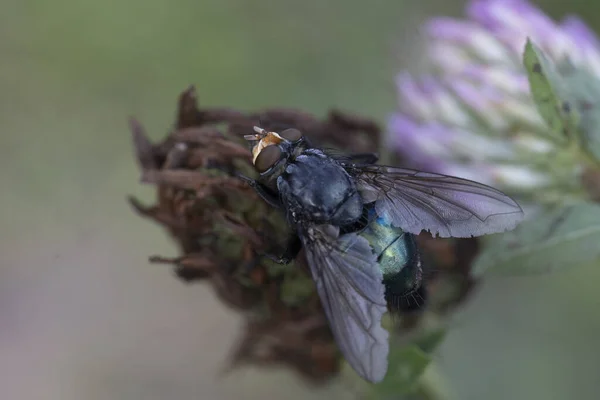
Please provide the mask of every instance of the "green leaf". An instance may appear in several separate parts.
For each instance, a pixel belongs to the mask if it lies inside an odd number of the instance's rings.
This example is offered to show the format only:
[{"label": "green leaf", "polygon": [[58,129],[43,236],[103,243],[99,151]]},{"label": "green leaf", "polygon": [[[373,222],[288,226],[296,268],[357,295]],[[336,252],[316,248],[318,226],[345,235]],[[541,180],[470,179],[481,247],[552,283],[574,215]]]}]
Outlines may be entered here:
[{"label": "green leaf", "polygon": [[420,335],[412,342],[424,352],[428,354],[433,352],[441,343],[445,337],[447,332],[446,328],[439,328],[435,329],[429,330]]},{"label": "green leaf", "polygon": [[391,345],[389,357],[389,363],[387,375],[383,381],[376,385],[372,385],[368,398],[373,400],[377,399],[396,398],[401,395],[410,393],[414,390],[419,379],[431,361],[430,356],[421,350],[418,346],[414,345],[407,346]]},{"label": "green leaf", "polygon": [[486,271],[491,270],[509,274],[522,274],[541,273],[558,269],[575,267],[587,264],[600,258],[600,205],[589,203],[580,203],[547,210],[524,222],[514,230],[494,237],[488,242],[474,263],[473,273],[478,276]]},{"label": "green leaf", "polygon": [[313,281],[310,277],[303,273],[301,269],[296,267],[297,268],[289,268],[286,272],[283,283],[281,285],[281,292],[280,296],[282,301],[289,306],[298,306],[305,302],[311,297],[315,290],[315,285]]},{"label": "green leaf", "polygon": [[552,62],[545,56],[543,52],[528,39],[525,48],[523,59],[523,63],[527,72],[532,96],[539,113],[550,129],[549,134],[550,139],[563,143],[576,136],[578,121],[578,113],[568,95],[565,83]]},{"label": "green leaf", "polygon": [[574,66],[571,63],[564,65],[561,71],[566,87],[580,116],[580,122],[579,127],[580,131],[581,145],[583,149],[597,160],[600,160],[600,79],[595,75],[586,69]]}]

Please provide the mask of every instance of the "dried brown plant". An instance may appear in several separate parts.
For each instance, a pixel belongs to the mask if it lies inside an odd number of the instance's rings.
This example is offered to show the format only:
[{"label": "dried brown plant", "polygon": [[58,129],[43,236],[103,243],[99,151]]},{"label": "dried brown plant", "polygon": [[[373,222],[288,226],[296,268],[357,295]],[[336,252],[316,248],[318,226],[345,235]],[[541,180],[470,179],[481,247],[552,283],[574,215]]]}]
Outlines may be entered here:
[{"label": "dried brown plant", "polygon": [[[281,251],[288,228],[280,212],[266,205],[247,184],[235,176],[238,171],[248,176],[255,176],[249,149],[242,136],[251,132],[254,125],[277,131],[291,127],[299,129],[316,144],[351,152],[374,152],[380,147],[381,129],[372,120],[332,110],[324,120],[293,109],[274,108],[252,113],[223,108],[199,109],[195,88],[191,87],[180,95],[175,126],[161,142],[152,144],[140,123],[132,118],[130,125],[142,182],[155,185],[157,189],[156,205],[146,207],[132,197],[129,202],[139,214],[155,221],[167,230],[179,247],[181,254],[177,257],[151,256],[150,262],[172,265],[178,277],[187,282],[200,280],[210,282],[224,303],[244,313],[247,323],[232,357],[232,366],[248,363],[267,365],[282,363],[291,366],[315,383],[327,381],[338,373],[341,360],[301,253],[294,263],[283,266],[275,264],[259,254]],[[462,301],[471,290],[474,282],[470,275],[470,263],[478,248],[475,240],[433,240],[425,234],[418,238],[429,266],[427,278],[428,291],[432,294],[429,309],[439,313]],[[405,316],[397,330],[408,330],[417,325],[423,313],[413,313]]]}]

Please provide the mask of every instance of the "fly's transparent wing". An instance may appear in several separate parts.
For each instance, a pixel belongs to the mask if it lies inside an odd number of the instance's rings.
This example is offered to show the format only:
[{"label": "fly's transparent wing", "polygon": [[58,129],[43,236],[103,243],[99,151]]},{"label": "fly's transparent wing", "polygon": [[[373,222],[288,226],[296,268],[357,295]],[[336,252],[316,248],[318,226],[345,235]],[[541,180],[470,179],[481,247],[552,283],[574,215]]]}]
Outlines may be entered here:
[{"label": "fly's transparent wing", "polygon": [[522,209],[512,198],[498,190],[483,184],[468,180],[444,175],[394,167],[374,165],[355,165],[342,163],[348,172],[355,178],[364,200],[368,202],[376,201],[376,212],[394,225],[410,233],[419,234],[423,229],[441,237],[468,237],[501,232],[513,229],[521,222],[524,216]]},{"label": "fly's transparent wing", "polygon": [[305,249],[306,257],[324,309],[334,336],[338,346],[347,361],[361,377],[372,382],[380,382],[385,376],[387,371],[389,346],[388,333],[381,325],[382,316],[387,310],[384,294],[383,277],[371,248],[367,240],[355,234],[339,235],[339,230],[331,225],[301,227],[300,233]]}]

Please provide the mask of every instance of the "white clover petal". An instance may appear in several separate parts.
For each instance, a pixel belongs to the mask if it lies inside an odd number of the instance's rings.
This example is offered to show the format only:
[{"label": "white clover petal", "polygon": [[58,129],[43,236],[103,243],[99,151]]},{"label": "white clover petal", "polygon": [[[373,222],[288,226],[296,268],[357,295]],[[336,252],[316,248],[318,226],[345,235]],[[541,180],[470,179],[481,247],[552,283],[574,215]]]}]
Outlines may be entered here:
[{"label": "white clover petal", "polygon": [[453,132],[451,146],[454,154],[462,158],[466,158],[476,162],[482,162],[491,159],[497,159],[510,160],[514,159],[515,152],[510,142],[501,139],[488,137],[476,134],[472,132],[464,130],[457,130]]},{"label": "white clover petal", "polygon": [[479,59],[485,62],[492,64],[505,66],[510,65],[510,55],[505,47],[495,38],[488,32],[478,28],[477,30],[470,39],[469,44]]},{"label": "white clover petal", "polygon": [[525,166],[519,165],[496,165],[492,167],[491,174],[495,180],[502,184],[522,189],[532,190],[551,183],[552,181],[549,175],[531,169]]},{"label": "white clover petal", "polygon": [[537,110],[531,102],[532,101],[524,101],[520,99],[507,97],[504,101],[498,103],[497,108],[502,111],[504,118],[508,121],[518,121],[522,124],[531,128],[542,131],[549,129]]},{"label": "white clover petal", "polygon": [[470,79],[484,85],[496,88],[498,91],[511,96],[529,97],[529,83],[526,76],[521,73],[518,73],[510,69],[507,69],[497,65],[472,64],[465,68],[462,74],[463,79]]},{"label": "white clover petal", "polygon": [[539,138],[535,136],[528,132],[517,133],[512,139],[512,142],[516,148],[520,150],[525,151],[536,154],[546,154],[550,152],[555,149],[554,144],[548,141]]},{"label": "white clover petal", "polygon": [[443,165],[445,166],[443,170],[445,174],[475,181],[489,185],[494,185],[495,180],[491,173],[490,167],[486,164],[462,164],[449,162]]},{"label": "white clover petal", "polygon": [[447,90],[440,90],[433,96],[432,101],[436,106],[436,119],[447,124],[465,127],[470,126],[471,119],[462,106],[459,101],[452,93]]},{"label": "white clover petal", "polygon": [[427,50],[429,58],[435,67],[447,73],[454,73],[459,72],[472,63],[472,59],[467,50],[450,42],[439,41],[431,44]]},{"label": "white clover petal", "polygon": [[[479,86],[467,81],[455,79],[447,79],[448,86],[452,89],[456,96],[462,100],[465,104],[479,114],[479,118],[484,121],[492,130],[502,131],[508,127],[509,122],[499,111],[495,105],[496,100],[499,100],[491,90],[484,90]],[[485,127],[480,128],[485,130]]]}]

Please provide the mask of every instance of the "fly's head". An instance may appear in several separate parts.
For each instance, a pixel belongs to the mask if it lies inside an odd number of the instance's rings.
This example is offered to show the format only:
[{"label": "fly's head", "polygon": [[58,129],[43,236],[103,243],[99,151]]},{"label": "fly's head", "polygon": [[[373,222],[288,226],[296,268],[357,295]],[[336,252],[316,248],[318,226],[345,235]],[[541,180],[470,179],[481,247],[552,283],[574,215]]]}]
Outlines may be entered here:
[{"label": "fly's head", "polygon": [[256,170],[260,175],[259,180],[264,182],[275,181],[284,172],[286,165],[302,152],[306,145],[302,134],[299,130],[291,128],[281,131],[281,133],[269,132],[259,127],[254,127],[255,134],[245,135],[244,138],[251,143],[251,147],[253,164]]}]

